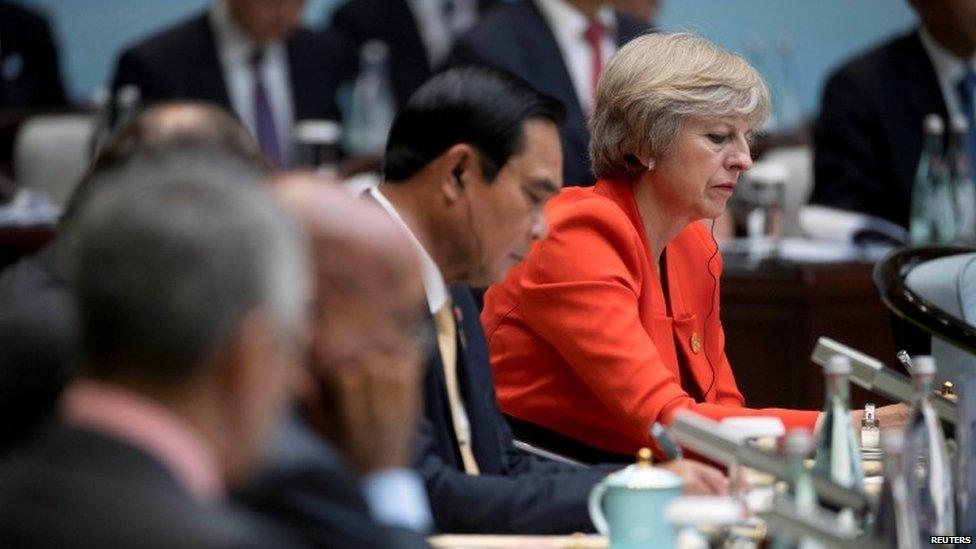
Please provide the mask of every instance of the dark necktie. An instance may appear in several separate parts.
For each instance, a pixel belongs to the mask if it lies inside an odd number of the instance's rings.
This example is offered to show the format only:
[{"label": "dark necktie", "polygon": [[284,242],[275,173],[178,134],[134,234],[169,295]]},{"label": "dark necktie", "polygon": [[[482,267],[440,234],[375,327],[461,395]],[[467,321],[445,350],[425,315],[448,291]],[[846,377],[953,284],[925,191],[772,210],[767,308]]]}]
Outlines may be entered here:
[{"label": "dark necktie", "polygon": [[602,42],[607,29],[602,23],[595,19],[592,19],[585,31],[584,35],[590,47],[592,56],[592,68],[591,81],[592,103],[590,109],[596,101],[597,89],[600,75],[602,71]]},{"label": "dark necktie", "polygon": [[261,70],[264,57],[264,50],[256,49],[250,57],[250,64],[254,83],[253,90],[253,98],[255,129],[258,142],[261,149],[266,158],[276,167],[283,167],[283,162],[273,110],[264,84]]},{"label": "dark necktie", "polygon": [[956,89],[960,99],[960,105],[968,123],[968,130],[966,138],[966,147],[973,170],[971,173],[976,174],[976,118],[976,112],[974,112],[974,93],[976,93],[976,73],[968,69],[964,76],[956,85]]}]

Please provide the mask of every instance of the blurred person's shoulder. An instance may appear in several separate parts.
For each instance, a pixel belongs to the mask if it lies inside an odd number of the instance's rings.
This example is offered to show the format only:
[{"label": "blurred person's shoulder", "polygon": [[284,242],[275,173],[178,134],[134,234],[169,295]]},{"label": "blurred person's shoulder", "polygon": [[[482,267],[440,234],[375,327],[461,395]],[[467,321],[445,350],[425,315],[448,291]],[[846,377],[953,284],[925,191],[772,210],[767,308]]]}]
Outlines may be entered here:
[{"label": "blurred person's shoulder", "polygon": [[141,36],[123,47],[123,55],[140,55],[177,53],[186,54],[188,45],[200,40],[213,39],[213,30],[209,20],[209,11],[200,11],[178,21],[153,32],[147,36]]},{"label": "blurred person's shoulder", "polygon": [[197,501],[182,489],[162,464],[140,450],[117,439],[85,429],[52,422],[35,440],[9,453],[0,464],[0,546],[23,546],[268,547],[279,546],[273,539],[277,533],[248,515],[217,505],[208,505]]},{"label": "blurred person's shoulder", "polygon": [[891,73],[903,67],[908,59],[919,54],[925,56],[917,30],[894,36],[866,50],[855,54],[838,65],[828,78],[829,82],[840,80],[855,82],[876,83],[890,80]]}]

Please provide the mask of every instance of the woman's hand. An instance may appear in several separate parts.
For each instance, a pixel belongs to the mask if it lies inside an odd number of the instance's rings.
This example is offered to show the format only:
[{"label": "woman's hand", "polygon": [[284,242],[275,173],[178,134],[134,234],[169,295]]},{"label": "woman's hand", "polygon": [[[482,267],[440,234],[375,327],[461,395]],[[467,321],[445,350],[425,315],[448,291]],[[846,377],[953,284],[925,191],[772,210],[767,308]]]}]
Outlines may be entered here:
[{"label": "woman's hand", "polygon": [[683,490],[685,495],[727,495],[729,491],[729,480],[720,470],[708,465],[687,459],[679,459],[655,465],[667,470],[679,476],[684,481]]}]

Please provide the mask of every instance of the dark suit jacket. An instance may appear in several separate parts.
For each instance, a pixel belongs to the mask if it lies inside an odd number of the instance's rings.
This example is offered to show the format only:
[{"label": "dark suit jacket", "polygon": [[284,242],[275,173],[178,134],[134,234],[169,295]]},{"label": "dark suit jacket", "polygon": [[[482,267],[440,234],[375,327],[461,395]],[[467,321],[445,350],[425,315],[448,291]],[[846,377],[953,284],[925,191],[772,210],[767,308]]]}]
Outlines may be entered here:
[{"label": "dark suit jacket", "polygon": [[254,520],[219,506],[207,506],[194,499],[160,462],[125,442],[86,429],[57,425],[33,445],[11,456],[0,465],[0,547],[156,547],[160,548],[195,547],[263,547],[294,546]]},{"label": "dark suit jacket", "polygon": [[48,23],[38,14],[10,2],[0,2],[0,66],[3,70],[0,80],[0,109],[19,107],[57,106],[65,104],[65,93],[61,79],[58,52],[53,40]]},{"label": "dark suit jacket", "polygon": [[270,454],[258,475],[248,487],[237,495],[238,500],[285,528],[299,532],[310,546],[357,549],[365,547],[397,549],[424,548],[429,547],[422,535],[405,529],[386,527],[375,522],[361,492],[358,477],[329,444],[314,433],[296,416],[288,421],[270,449]]},{"label": "dark suit jacket", "polygon": [[458,324],[458,378],[471,427],[473,451],[481,473],[478,477],[465,474],[454,434],[439,350],[432,348],[424,381],[424,400],[425,412],[416,467],[425,480],[437,529],[444,532],[556,534],[593,530],[586,508],[586,500],[591,487],[616,467],[599,466],[588,469],[566,465],[530,456],[514,447],[511,432],[498,407],[479,312],[467,286],[456,284],[450,287],[454,305],[461,318]]},{"label": "dark suit jacket", "polygon": [[[560,130],[563,153],[563,177],[566,185],[591,185],[595,179],[591,171],[588,153],[589,134],[586,123],[587,116],[581,106],[555,37],[543,15],[532,0],[522,0],[496,8],[484,16],[475,27],[458,41],[449,61],[452,65],[484,63],[505,69],[523,78],[539,90],[559,99],[566,107],[567,117]],[[648,30],[646,24],[617,13],[617,44],[621,45]]]},{"label": "dark suit jacket", "polygon": [[[329,28],[342,34],[358,47],[370,40],[381,40],[390,47],[390,78],[398,108],[402,106],[415,90],[432,75],[430,60],[412,10],[406,0],[349,0],[336,8],[331,17]],[[498,0],[478,0],[478,13],[483,13],[496,4]],[[356,63],[354,59],[343,66],[354,68]]]},{"label": "dark suit jacket", "polygon": [[[200,100],[218,104],[233,112],[218,55],[216,43],[208,12],[199,15],[168,28],[127,48],[119,57],[112,85],[113,91],[129,83],[138,86],[146,103],[161,100]],[[340,71],[337,67],[346,54],[340,52],[344,46],[334,37],[300,28],[285,43],[289,66],[295,119],[338,119],[339,115],[334,98]]]},{"label": "dark suit jacket", "polygon": [[810,202],[887,218],[904,226],[908,225],[912,187],[923,140],[922,124],[925,114],[936,113],[945,118],[947,112],[935,72],[916,31],[894,39],[848,62],[830,77],[825,87],[820,114],[814,129],[814,153],[815,187]]},{"label": "dark suit jacket", "polygon": [[66,238],[58,237],[36,254],[23,258],[0,274],[0,417],[8,418],[0,424],[0,452],[32,435],[39,424],[51,414],[60,391],[74,374],[79,345],[74,303],[68,291],[66,277],[69,248]]}]

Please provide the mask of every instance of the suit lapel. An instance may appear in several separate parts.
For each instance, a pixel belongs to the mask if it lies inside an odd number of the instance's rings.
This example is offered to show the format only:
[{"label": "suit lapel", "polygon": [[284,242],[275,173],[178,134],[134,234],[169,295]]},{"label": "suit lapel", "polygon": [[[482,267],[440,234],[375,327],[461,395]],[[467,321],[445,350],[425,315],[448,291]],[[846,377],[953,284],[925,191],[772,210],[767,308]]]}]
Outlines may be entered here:
[{"label": "suit lapel", "polygon": [[204,13],[201,17],[199,23],[201,30],[200,36],[203,42],[198,50],[197,69],[185,73],[191,75],[197,80],[197,87],[201,99],[222,105],[233,111],[224,78],[223,69],[218,54],[218,48],[208,13]]},{"label": "suit lapel", "polygon": [[498,416],[493,389],[493,382],[488,366],[487,349],[480,323],[478,311],[467,287],[462,284],[453,284],[450,288],[454,304],[454,310],[458,328],[458,377],[460,388],[471,429],[472,448],[482,474],[497,474],[501,472],[501,451],[498,446],[496,427],[494,422]]},{"label": "suit lapel", "polygon": [[[947,117],[947,110],[935,70],[916,31],[909,38],[902,49],[902,61],[898,68],[898,78],[905,84],[897,85],[898,89],[903,90],[904,110],[906,114],[905,124],[910,124],[907,129],[913,135],[918,135],[913,151],[918,151],[909,159],[898,159],[914,165],[921,148],[921,137],[918,130],[926,113],[938,113],[945,121]],[[908,203],[914,178],[914,169],[907,167],[900,171],[911,175],[900,182],[900,193]]]},{"label": "suit lapel", "polygon": [[523,60],[521,74],[528,76],[534,75],[527,79],[537,88],[553,95],[561,101],[566,108],[567,114],[564,126],[573,140],[584,150],[588,139],[588,134],[585,124],[586,117],[582,109],[562,53],[554,34],[533,0],[525,2],[526,8],[526,16],[523,23],[528,27],[528,32],[520,33],[525,42],[521,49]]}]

